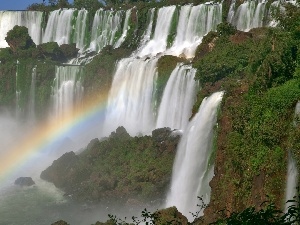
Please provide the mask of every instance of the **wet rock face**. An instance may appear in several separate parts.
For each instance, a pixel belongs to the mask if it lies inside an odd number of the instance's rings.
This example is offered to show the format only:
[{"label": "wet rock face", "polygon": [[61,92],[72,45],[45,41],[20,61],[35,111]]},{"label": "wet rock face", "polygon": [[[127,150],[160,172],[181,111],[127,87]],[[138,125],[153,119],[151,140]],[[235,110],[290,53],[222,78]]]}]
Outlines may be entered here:
[{"label": "wet rock face", "polygon": [[75,167],[78,160],[78,158],[74,152],[69,152],[64,154],[58,159],[53,162],[52,166],[49,167],[41,173],[40,177],[45,180],[54,183],[56,187],[61,188],[66,186],[70,183],[68,179],[67,178],[72,176],[73,167]]},{"label": "wet rock face", "polygon": [[15,185],[24,186],[31,186],[35,184],[35,183],[31,177],[20,177],[16,179],[14,183]]}]

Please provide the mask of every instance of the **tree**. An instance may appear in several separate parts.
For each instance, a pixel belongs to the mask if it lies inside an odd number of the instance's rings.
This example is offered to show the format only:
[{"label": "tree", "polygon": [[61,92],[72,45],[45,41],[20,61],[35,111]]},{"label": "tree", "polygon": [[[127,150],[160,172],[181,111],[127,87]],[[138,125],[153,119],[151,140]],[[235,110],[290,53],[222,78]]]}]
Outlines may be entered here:
[{"label": "tree", "polygon": [[18,51],[22,50],[26,50],[30,48],[35,48],[36,46],[29,34],[28,32],[28,28],[21,26],[16,25],[13,29],[8,32],[6,37],[5,39],[14,54],[18,54]]},{"label": "tree", "polygon": [[68,1],[69,0],[48,0],[48,2],[51,7],[58,8],[66,8],[70,7],[70,5]]},{"label": "tree", "polygon": [[79,9],[84,8],[88,10],[96,10],[100,8],[100,7],[104,7],[102,6],[104,5],[97,0],[74,0],[74,7]]}]

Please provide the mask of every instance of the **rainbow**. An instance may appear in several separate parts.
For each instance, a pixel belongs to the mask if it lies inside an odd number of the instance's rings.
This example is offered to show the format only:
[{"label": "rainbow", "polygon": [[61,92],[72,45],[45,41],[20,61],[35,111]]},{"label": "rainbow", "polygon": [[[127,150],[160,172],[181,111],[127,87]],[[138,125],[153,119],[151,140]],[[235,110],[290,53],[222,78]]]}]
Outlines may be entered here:
[{"label": "rainbow", "polygon": [[8,153],[2,155],[0,159],[0,182],[3,182],[10,176],[31,159],[37,153],[43,152],[50,145],[54,142],[58,140],[63,135],[69,132],[77,129],[81,129],[83,125],[90,122],[97,116],[104,116],[106,106],[107,98],[107,94],[98,95],[91,95],[91,97],[84,99],[80,105],[76,107],[75,106],[76,110],[67,112],[65,117],[60,120],[59,123],[56,121],[48,121],[40,124],[32,131],[24,137],[21,141],[17,140],[18,144],[8,151]]}]

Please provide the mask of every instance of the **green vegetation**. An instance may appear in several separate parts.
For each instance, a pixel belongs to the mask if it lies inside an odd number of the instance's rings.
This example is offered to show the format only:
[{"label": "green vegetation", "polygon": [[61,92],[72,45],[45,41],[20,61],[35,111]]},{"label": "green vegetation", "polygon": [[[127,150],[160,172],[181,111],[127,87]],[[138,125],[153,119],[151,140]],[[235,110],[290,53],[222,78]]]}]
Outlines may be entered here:
[{"label": "green vegetation", "polygon": [[68,194],[72,195],[74,199],[96,201],[107,201],[118,200],[118,204],[123,204],[129,201],[146,202],[150,199],[155,200],[163,198],[170,181],[173,162],[176,147],[179,140],[179,136],[170,136],[171,130],[165,128],[154,130],[152,136],[134,137],[130,137],[123,127],[119,127],[116,131],[111,134],[109,138],[100,142],[98,139],[92,140],[85,150],[77,156],[73,152],[67,153],[57,160],[41,174],[41,178],[54,183],[57,187],[61,188]]},{"label": "green vegetation", "polygon": [[[198,97],[194,107],[194,112],[198,109],[203,98],[220,89],[225,91],[218,123],[216,146],[216,175],[211,183],[212,189],[211,203],[208,207],[207,217],[217,219],[213,212],[223,209],[229,210],[230,217],[219,220],[217,224],[289,224],[278,209],[282,204],[287,164],[287,151],[291,150],[300,168],[300,133],[299,118],[294,119],[294,107],[300,99],[300,8],[287,3],[285,14],[273,11],[279,23],[277,28],[258,28],[246,33],[237,30],[228,23],[218,25],[217,30],[206,35],[198,49],[192,63],[197,70],[196,79],[200,81],[201,88],[198,92]],[[168,151],[168,147],[160,145],[158,141],[150,137],[130,137],[126,135],[121,137],[113,135],[104,141],[94,140],[78,157],[74,154],[65,155],[69,160],[59,169],[61,177],[47,178],[76,198],[82,200],[99,200],[124,196],[128,199],[135,197],[144,202],[154,196],[161,198],[168,184],[174,155],[174,151]],[[36,106],[41,117],[49,100],[56,65],[78,54],[75,45],[62,45],[52,42],[35,46],[24,27],[17,27],[8,33],[7,40],[11,48],[0,49],[0,105],[14,105],[16,91],[21,91],[20,107],[25,110],[28,96],[32,69],[36,66],[37,74]],[[130,18],[128,36],[120,48],[114,50],[112,46],[107,46],[84,69],[85,76],[83,83],[86,95],[93,95],[96,91],[100,95],[110,89],[115,62],[128,56],[138,45],[149,20],[149,7],[166,5],[177,2],[165,1],[157,3],[141,1],[137,3],[139,12],[138,17],[135,8]],[[171,56],[162,56],[158,62],[157,98],[159,102],[170,73],[182,59]],[[31,10],[51,10],[62,7],[71,7],[66,1],[49,1],[49,5],[31,5]],[[94,10],[101,6],[95,1],[76,0],[73,5],[78,8],[85,7]],[[179,17],[176,11],[168,41],[169,45],[174,38],[176,23]],[[267,199],[275,203],[260,209],[260,203]],[[123,1],[111,1],[107,4],[122,5]],[[129,1],[129,5],[123,5],[124,9],[130,7],[134,1]]]},{"label": "green vegetation", "polygon": [[30,57],[30,54],[26,54],[30,48],[31,49],[32,49],[36,47],[28,32],[28,29],[25,27],[16,25],[13,29],[8,32],[6,37],[5,39],[8,44],[9,45],[11,50],[14,55],[21,56],[25,57],[29,55]]},{"label": "green vegetation", "polygon": [[[216,165],[218,172],[211,183],[212,191],[211,203],[208,208],[206,217],[219,218],[210,211],[226,209],[230,212],[239,212],[248,207],[246,214],[253,213],[263,201],[268,200],[273,201],[278,209],[282,206],[283,192],[285,184],[287,163],[287,152],[291,148],[299,166],[299,127],[295,127],[293,122],[295,105],[300,98],[299,59],[300,40],[297,34],[300,20],[299,8],[288,5],[286,15],[293,15],[293,19],[280,15],[278,18],[280,26],[276,28],[261,28],[253,29],[248,33],[237,31],[227,24],[220,24],[216,32],[210,32],[199,47],[193,64],[197,69],[197,78],[202,86],[198,94],[198,100],[195,106],[196,110],[204,97],[217,90],[225,90],[225,95],[222,104],[218,132]],[[228,192],[233,193],[233,196],[228,197]],[[269,209],[259,214],[269,213]],[[236,214],[244,219],[243,214]],[[242,224],[228,222],[227,224]]]}]

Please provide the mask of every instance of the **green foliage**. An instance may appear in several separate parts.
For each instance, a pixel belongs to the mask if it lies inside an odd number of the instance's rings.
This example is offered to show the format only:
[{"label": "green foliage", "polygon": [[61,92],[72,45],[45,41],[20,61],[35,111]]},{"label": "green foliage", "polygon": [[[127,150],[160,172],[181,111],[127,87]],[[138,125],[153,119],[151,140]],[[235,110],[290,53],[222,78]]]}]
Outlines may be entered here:
[{"label": "green foliage", "polygon": [[61,50],[64,57],[68,59],[74,58],[76,57],[79,50],[79,49],[76,48],[76,44],[74,43],[72,44],[62,44],[60,47]]},{"label": "green foliage", "polygon": [[229,23],[227,22],[223,22],[217,25],[217,32],[219,36],[227,36],[235,34],[237,32],[236,28]]},{"label": "green foliage", "polygon": [[28,28],[21,26],[16,25],[12,30],[8,31],[7,35],[5,39],[10,47],[13,53],[13,54],[18,55],[22,50],[26,50],[30,48],[34,48],[35,46],[35,45],[28,32]]},{"label": "green foliage", "polygon": [[269,225],[289,225],[298,224],[300,221],[300,219],[299,194],[292,199],[287,201],[289,205],[286,212],[283,212],[274,205],[273,203],[267,202],[262,203],[259,210],[256,210],[255,207],[249,207],[241,212],[232,212],[228,218],[223,211],[223,218],[218,220],[210,224],[215,225],[262,225],[262,224]]},{"label": "green foliage", "polygon": [[294,34],[294,38],[298,39],[300,38],[299,34],[300,30],[300,13],[299,2],[297,2],[296,5],[294,5],[290,3],[286,3],[283,5],[285,9],[286,10],[281,10],[280,7],[273,9],[273,11],[272,16],[279,22],[278,27],[279,27]]},{"label": "green foliage", "polygon": [[60,60],[63,58],[63,54],[59,46],[56,42],[46,42],[48,43],[43,43],[37,46],[36,56],[35,54],[34,57],[39,58],[54,60]]},{"label": "green foliage", "polygon": [[90,11],[95,11],[104,6],[103,5],[102,3],[101,3],[97,0],[74,0],[73,6],[78,9],[84,8]]},{"label": "green foliage", "polygon": [[[179,137],[169,137],[170,130],[165,133],[163,128],[151,137],[147,136],[141,137],[130,137],[124,128],[118,128],[117,131],[112,133],[108,139],[100,141],[96,139],[92,141],[82,153],[77,156],[67,153],[73,157],[67,159],[66,155],[59,159],[50,167],[41,174],[42,178],[52,182],[58,187],[70,194],[76,199],[82,200],[99,201],[107,199],[113,200],[117,199],[119,204],[124,204],[128,198],[138,199],[140,201],[146,201],[150,199],[158,199],[162,197],[169,183],[173,163],[174,153]],[[53,180],[53,174],[58,175]]]},{"label": "green foliage", "polygon": [[9,61],[12,61],[14,57],[13,58],[13,53],[10,48],[4,48],[0,49],[0,64],[3,64]]}]

